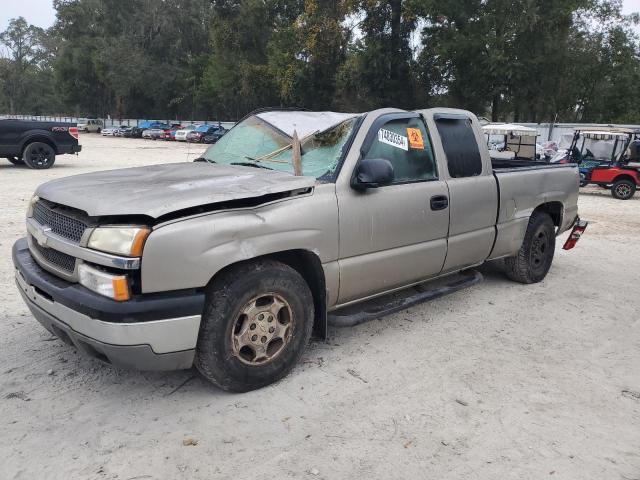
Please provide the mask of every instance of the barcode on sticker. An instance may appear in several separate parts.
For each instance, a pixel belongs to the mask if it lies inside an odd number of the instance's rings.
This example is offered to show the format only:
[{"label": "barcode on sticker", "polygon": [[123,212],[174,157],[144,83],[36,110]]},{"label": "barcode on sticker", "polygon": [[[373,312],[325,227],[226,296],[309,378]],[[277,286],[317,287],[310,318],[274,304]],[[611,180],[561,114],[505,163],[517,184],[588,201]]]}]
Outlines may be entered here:
[{"label": "barcode on sticker", "polygon": [[403,150],[408,151],[408,139],[407,137],[385,129],[380,129],[378,132],[378,138],[379,142],[384,143]]}]

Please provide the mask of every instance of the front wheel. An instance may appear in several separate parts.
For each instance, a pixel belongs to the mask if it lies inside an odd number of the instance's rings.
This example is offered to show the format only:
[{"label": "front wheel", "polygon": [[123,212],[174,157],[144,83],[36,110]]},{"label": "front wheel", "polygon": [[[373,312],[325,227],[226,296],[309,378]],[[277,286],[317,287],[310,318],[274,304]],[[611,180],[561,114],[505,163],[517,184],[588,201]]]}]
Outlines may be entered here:
[{"label": "front wheel", "polygon": [[24,165],[24,161],[20,158],[19,158],[11,156],[5,158],[14,165]]},{"label": "front wheel", "polygon": [[24,149],[22,159],[29,168],[36,169],[47,169],[53,166],[55,162],[55,150],[49,144],[42,142],[34,142],[27,145]]},{"label": "front wheel", "polygon": [[614,198],[621,200],[626,200],[630,199],[634,196],[636,189],[636,185],[633,181],[626,179],[622,179],[617,181],[612,185],[611,189],[611,193]]},{"label": "front wheel", "polygon": [[285,377],[298,361],[311,335],[314,315],[313,298],[307,283],[296,270],[279,262],[267,260],[238,266],[222,274],[211,283],[207,290],[205,309],[202,319],[196,351],[195,365],[203,376],[222,389],[235,392],[245,392],[265,386]]},{"label": "front wheel", "polygon": [[555,249],[555,228],[551,218],[546,212],[534,212],[530,218],[523,243],[517,255],[505,259],[506,274],[511,280],[526,284],[537,283],[544,279],[548,272],[552,263]]}]

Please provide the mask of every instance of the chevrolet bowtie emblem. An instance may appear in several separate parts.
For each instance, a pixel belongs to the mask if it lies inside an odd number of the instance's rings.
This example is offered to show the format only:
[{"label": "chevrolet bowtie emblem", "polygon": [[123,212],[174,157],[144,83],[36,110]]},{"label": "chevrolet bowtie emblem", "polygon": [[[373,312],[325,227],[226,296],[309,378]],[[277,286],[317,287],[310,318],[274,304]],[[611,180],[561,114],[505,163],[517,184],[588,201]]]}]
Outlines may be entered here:
[{"label": "chevrolet bowtie emblem", "polygon": [[51,227],[44,227],[40,229],[39,229],[34,232],[34,236],[39,245],[44,246],[42,247],[47,246],[48,237],[46,234],[52,230]]}]

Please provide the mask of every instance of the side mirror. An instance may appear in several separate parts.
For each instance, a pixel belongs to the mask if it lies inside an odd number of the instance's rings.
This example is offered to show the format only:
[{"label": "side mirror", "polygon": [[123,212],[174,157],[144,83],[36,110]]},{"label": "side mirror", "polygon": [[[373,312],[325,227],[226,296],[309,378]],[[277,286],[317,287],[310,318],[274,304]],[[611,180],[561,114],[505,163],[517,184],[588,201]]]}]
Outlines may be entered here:
[{"label": "side mirror", "polygon": [[351,187],[357,190],[365,190],[369,188],[376,188],[388,185],[392,183],[394,179],[394,170],[390,161],[382,158],[376,158],[372,159],[365,159],[359,162],[352,177],[351,183]]}]

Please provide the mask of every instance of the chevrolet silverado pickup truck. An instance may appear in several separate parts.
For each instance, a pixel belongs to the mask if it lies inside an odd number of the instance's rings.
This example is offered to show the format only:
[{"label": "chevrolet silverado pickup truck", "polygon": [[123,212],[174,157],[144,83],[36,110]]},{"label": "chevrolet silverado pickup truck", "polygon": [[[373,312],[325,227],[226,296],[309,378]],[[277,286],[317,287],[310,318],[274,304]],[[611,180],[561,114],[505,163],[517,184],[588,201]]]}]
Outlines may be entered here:
[{"label": "chevrolet silverado pickup truck", "polygon": [[47,330],[85,353],[116,366],[143,369],[182,369],[196,366],[203,376],[223,389],[240,392],[262,387],[284,377],[299,359],[313,332],[325,336],[328,323],[365,302],[419,286],[428,291],[431,281],[442,282],[489,260],[503,259],[508,278],[526,284],[542,281],[552,265],[556,236],[574,226],[573,243],[580,234],[577,206],[579,175],[576,165],[555,165],[523,160],[491,160],[476,116],[455,108],[412,111],[382,109],[362,114],[295,111],[260,111],[245,117],[196,161],[90,173],[54,180],[39,186],[29,205],[26,222],[27,236],[13,245],[16,285],[34,316]]},{"label": "chevrolet silverado pickup truck", "polygon": [[82,151],[78,141],[78,129],[75,123],[50,122],[10,119],[0,119],[0,157],[4,157],[14,165],[24,165],[33,169],[47,169],[53,166],[57,155],[64,154],[73,154]]}]

